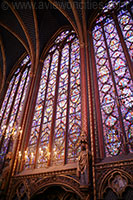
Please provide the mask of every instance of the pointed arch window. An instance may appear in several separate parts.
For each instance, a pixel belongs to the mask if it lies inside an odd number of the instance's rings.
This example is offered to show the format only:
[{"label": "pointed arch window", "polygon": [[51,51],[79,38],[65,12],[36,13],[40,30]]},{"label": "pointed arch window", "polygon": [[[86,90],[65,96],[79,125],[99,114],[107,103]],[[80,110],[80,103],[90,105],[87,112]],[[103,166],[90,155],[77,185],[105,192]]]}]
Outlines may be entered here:
[{"label": "pointed arch window", "polygon": [[[97,81],[95,88],[96,93],[98,92],[99,99],[96,104],[97,110],[97,117],[101,116],[101,120],[97,121],[99,125],[101,122],[101,129],[99,129],[99,139],[103,135],[104,140],[103,141],[105,148],[105,153],[106,157],[108,157],[121,154],[124,151],[129,152],[133,152],[133,141],[132,106],[132,92],[133,86],[131,77],[132,71],[133,45],[133,22],[131,16],[131,6],[130,1],[123,1],[123,3],[117,0],[118,1],[109,1],[103,9],[103,13],[99,15],[96,21],[92,31],[93,44],[94,50],[95,65],[96,69],[95,74]],[[100,139],[98,143],[101,143]]]},{"label": "pointed arch window", "polygon": [[55,40],[54,44],[49,50],[44,62],[41,76],[39,89],[35,107],[31,130],[28,146],[25,152],[25,168],[41,167],[45,167],[49,165],[57,165],[74,162],[77,158],[77,156],[79,149],[79,140],[81,125],[81,106],[80,83],[80,59],[79,42],[76,35],[74,31],[67,30],[62,32]]},{"label": "pointed arch window", "polygon": [[13,137],[16,133],[18,128],[18,125],[21,115],[24,104],[24,100],[26,95],[26,91],[28,86],[30,69],[31,62],[30,64],[29,56],[26,56],[23,60],[19,65],[17,69],[14,73],[10,81],[0,110],[0,161],[1,167],[5,167],[4,166],[5,155],[10,151],[11,151],[11,146],[12,135]]}]

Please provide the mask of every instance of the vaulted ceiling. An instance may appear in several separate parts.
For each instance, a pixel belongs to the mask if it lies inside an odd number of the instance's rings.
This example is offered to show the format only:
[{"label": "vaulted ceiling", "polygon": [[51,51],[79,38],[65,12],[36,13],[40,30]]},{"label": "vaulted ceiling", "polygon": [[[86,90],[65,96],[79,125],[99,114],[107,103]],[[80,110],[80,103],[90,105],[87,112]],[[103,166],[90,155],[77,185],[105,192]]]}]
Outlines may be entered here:
[{"label": "vaulted ceiling", "polygon": [[48,42],[55,32],[60,28],[67,25],[72,26],[75,31],[79,34],[80,42],[84,42],[84,37],[83,30],[88,26],[91,21],[101,8],[105,0],[44,0],[46,1],[38,0],[28,0],[23,1],[19,0],[3,0],[0,4],[0,92],[4,86],[5,82],[7,78],[11,72],[13,67],[16,62],[21,56],[25,51],[29,54],[32,61],[37,68],[37,63],[44,47]]}]

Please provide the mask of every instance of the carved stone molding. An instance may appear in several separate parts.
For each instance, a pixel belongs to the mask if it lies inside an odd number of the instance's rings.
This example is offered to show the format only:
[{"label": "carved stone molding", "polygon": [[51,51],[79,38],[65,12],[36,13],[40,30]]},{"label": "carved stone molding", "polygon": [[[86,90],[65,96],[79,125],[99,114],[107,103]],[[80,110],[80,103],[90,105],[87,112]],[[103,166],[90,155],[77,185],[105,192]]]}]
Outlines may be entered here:
[{"label": "carved stone molding", "polygon": [[98,180],[97,183],[97,188],[98,186],[101,182],[103,178],[105,175],[106,174],[113,169],[114,170],[120,169],[124,171],[133,176],[133,169],[132,171],[133,165],[133,161],[132,159],[130,160],[120,161],[108,163],[97,164],[95,165],[96,175],[96,180]]},{"label": "carved stone molding", "polygon": [[[35,195],[39,193],[43,193],[48,187],[55,185],[68,188],[70,192],[71,191],[77,194],[81,199],[82,200],[86,199],[86,198],[88,194],[80,189],[80,184],[78,180],[74,177],[69,175],[55,175],[57,174],[52,175],[44,176],[44,174],[33,174],[35,175],[20,176],[12,177],[11,183],[9,189],[7,199],[8,197],[8,200],[12,199],[16,194],[19,196],[25,195],[26,194],[28,199],[30,199]],[[20,186],[24,188],[22,194],[21,194],[19,189],[20,187]]]},{"label": "carved stone molding", "polygon": [[96,178],[97,182],[96,188],[98,196],[98,199],[102,199],[103,193],[108,189],[106,188],[111,188],[114,193],[119,197],[121,197],[122,194],[127,186],[133,187],[132,183],[133,181],[133,169],[132,171],[133,165],[133,160],[129,160],[125,161],[120,161],[108,163],[104,163],[95,165],[96,174]]}]

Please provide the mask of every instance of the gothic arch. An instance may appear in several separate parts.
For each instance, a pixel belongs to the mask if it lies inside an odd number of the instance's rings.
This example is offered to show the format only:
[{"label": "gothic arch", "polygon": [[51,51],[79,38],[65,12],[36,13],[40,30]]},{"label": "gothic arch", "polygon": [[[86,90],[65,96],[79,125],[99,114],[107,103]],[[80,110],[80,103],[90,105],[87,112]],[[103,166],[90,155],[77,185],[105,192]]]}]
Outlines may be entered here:
[{"label": "gothic arch", "polygon": [[[58,152],[61,150],[62,152],[62,157],[59,159],[61,163],[66,163],[67,158],[73,162],[77,158],[76,153],[79,147],[78,141],[81,127],[81,96],[80,87],[81,83],[80,78],[80,48],[79,41],[75,32],[69,28],[65,27],[63,30],[59,29],[48,43],[42,54],[41,59],[41,63],[44,59],[42,70],[38,77],[39,82],[37,83],[39,88],[40,89],[36,88],[36,104],[34,112],[34,116],[31,117],[32,123],[30,128],[24,139],[26,138],[25,153],[25,163],[22,163],[21,167],[26,168],[29,166],[32,168],[33,166],[42,167],[46,165],[50,165],[52,160],[54,163],[56,158],[57,161]],[[58,129],[62,131],[60,137],[62,143],[64,141],[63,148],[59,150],[59,145],[55,142],[55,148],[53,157],[53,161],[49,155],[51,154],[52,150],[53,137],[56,137],[55,132],[55,128],[59,133]],[[69,136],[71,141],[72,132],[76,134],[77,136],[70,150],[70,152],[73,147],[75,153],[72,154],[68,152],[68,154],[65,153],[67,148],[66,138],[68,134],[70,132]],[[59,99],[59,95],[61,95],[61,89],[63,84],[67,85],[66,86],[62,93],[64,96]],[[71,120],[68,127],[68,111],[70,117],[75,119],[75,124]],[[62,114],[60,110],[58,104],[62,102],[61,109],[64,113]],[[56,124],[63,119],[63,125]],[[56,117],[54,110],[57,110],[59,114]],[[77,97],[73,91],[74,89],[77,90]],[[45,139],[46,133],[48,133],[49,138]],[[47,154],[46,149],[48,147],[50,154]],[[78,56],[75,61],[72,56]],[[40,112],[39,117],[35,118],[39,111]],[[75,125],[77,132],[73,129],[74,124]],[[73,112],[69,112],[69,111],[72,106]],[[44,154],[46,153],[42,161],[42,154]],[[35,135],[36,132],[33,130],[37,130],[37,138]],[[75,99],[73,101],[71,100],[74,95]],[[55,81],[51,86],[51,81]],[[46,141],[46,146],[42,143]],[[32,159],[33,163],[27,159]],[[54,70],[51,66],[55,65]],[[43,92],[43,96],[39,95]],[[66,105],[62,104],[66,101]],[[53,106],[52,100],[55,104]],[[64,61],[65,65],[62,65]],[[76,67],[76,70],[72,68]],[[56,119],[56,122],[52,119]],[[35,140],[32,143],[31,140]],[[44,151],[41,152],[42,148]],[[75,62],[75,67],[73,64]],[[69,159],[67,155],[68,155],[69,153]],[[57,42],[55,39],[56,36]],[[61,77],[64,75],[64,78]],[[48,48],[52,47],[52,49]],[[66,80],[66,82],[62,81]],[[72,102],[71,104],[70,99]],[[65,66],[65,68],[62,67]],[[36,138],[36,140],[33,139]]]},{"label": "gothic arch", "polygon": [[23,196],[26,196],[28,200],[29,198],[30,200],[30,192],[28,186],[28,185],[25,180],[21,181],[23,180],[19,180],[15,185],[14,183],[14,187],[12,191],[11,189],[11,193],[9,195],[9,199],[11,200],[17,197],[18,198],[20,199],[25,197]]},{"label": "gothic arch", "polygon": [[[55,176],[48,176],[36,182],[35,184],[32,188],[31,194],[31,198],[33,198],[35,194],[37,194],[41,192],[41,193],[45,191],[48,187],[55,186],[60,186],[66,188],[76,194],[82,199],[83,199],[84,194],[80,191],[79,186],[79,182],[75,179],[74,178],[63,175],[58,175],[60,176],[53,175]],[[33,182],[32,184],[34,184]]]},{"label": "gothic arch", "polygon": [[[74,29],[69,25],[66,25],[62,27],[57,30],[50,39],[45,46],[40,57],[40,60],[38,61],[43,62],[46,56],[46,55],[51,47],[54,45],[55,40],[63,31],[72,30]],[[75,33],[77,34],[76,30]]]},{"label": "gothic arch", "polygon": [[72,177],[64,175],[56,175],[46,176],[43,178],[39,176],[35,175],[33,176],[26,176],[24,179],[20,177],[12,179],[12,184],[14,184],[14,188],[13,191],[10,187],[10,190],[8,194],[9,200],[11,200],[15,198],[16,196],[20,198],[19,199],[25,195],[26,195],[28,200],[30,199],[34,199],[37,195],[42,194],[48,189],[52,187],[58,187],[63,188],[61,189],[67,192],[65,193],[64,194],[63,199],[66,200],[69,195],[72,194],[78,197],[82,200],[87,198],[86,197],[85,195],[80,189],[80,185],[78,181]]},{"label": "gothic arch", "polygon": [[[116,195],[121,196],[124,191],[125,191],[127,187],[131,187],[133,179],[131,175],[125,171],[121,169],[117,169],[119,170],[112,170],[107,173],[102,180],[100,186],[99,185],[98,195],[99,199],[103,199],[103,196],[105,192],[109,189],[111,189]],[[117,189],[116,187],[116,182],[115,178],[117,177],[121,177],[121,178],[123,182],[123,188],[120,188],[120,191],[119,189],[119,185]]]}]

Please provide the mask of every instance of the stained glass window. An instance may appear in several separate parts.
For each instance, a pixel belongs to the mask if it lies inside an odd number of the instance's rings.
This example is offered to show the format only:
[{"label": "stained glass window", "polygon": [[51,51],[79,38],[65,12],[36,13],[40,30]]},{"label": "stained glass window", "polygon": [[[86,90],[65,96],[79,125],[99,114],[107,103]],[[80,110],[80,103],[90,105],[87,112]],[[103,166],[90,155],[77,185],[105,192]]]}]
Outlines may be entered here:
[{"label": "stained glass window", "polygon": [[26,56],[23,60],[18,66],[18,67],[13,76],[10,82],[2,105],[0,111],[0,158],[1,167],[4,167],[4,164],[5,156],[11,148],[10,146],[12,134],[15,135],[17,131],[18,127],[19,120],[21,115],[24,103],[24,101],[26,94],[27,86],[28,88],[30,65],[29,56]]},{"label": "stained glass window", "polygon": [[[103,10],[105,12],[98,17],[92,32],[95,58],[96,71],[96,75],[98,84],[99,96],[101,115],[103,127],[102,126],[103,132],[105,148],[105,153],[106,157],[122,154],[126,146],[127,152],[133,152],[133,137],[132,108],[132,92],[133,86],[131,76],[131,61],[133,57],[133,35],[133,22],[131,16],[130,5],[130,1],[127,1],[121,4],[120,1],[109,1]],[[113,10],[113,15],[108,11]]]},{"label": "stained glass window", "polygon": [[25,152],[25,168],[42,167],[46,167],[49,165],[57,165],[69,163],[73,162],[77,159],[79,148],[79,140],[81,125],[81,106],[80,83],[80,59],[79,42],[76,35],[74,31],[67,30],[62,32],[55,40],[54,45],[50,48],[48,53],[44,61],[40,82],[40,84],[36,102],[29,141],[27,148]]},{"label": "stained glass window", "polygon": [[128,49],[129,53],[131,57],[132,60],[133,58],[133,29],[132,25],[133,21],[132,20],[131,14],[127,9],[126,11],[122,9],[119,13],[118,15],[118,19],[121,29],[121,30],[123,34],[124,39]]}]

